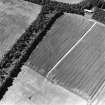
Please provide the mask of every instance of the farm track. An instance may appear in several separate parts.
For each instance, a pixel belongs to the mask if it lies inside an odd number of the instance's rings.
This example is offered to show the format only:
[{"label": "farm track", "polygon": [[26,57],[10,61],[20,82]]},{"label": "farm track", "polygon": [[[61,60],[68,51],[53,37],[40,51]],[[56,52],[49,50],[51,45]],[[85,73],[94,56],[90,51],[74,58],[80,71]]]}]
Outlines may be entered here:
[{"label": "farm track", "polygon": [[[1,99],[5,93],[8,87],[12,85],[13,77],[16,77],[21,69],[22,66],[28,58],[32,51],[43,38],[48,30],[49,30],[52,25],[56,20],[56,19],[62,15],[63,15],[64,9],[60,8],[58,8],[56,7],[60,7],[55,3],[49,3],[46,5],[44,5],[42,10],[38,17],[26,31],[20,38],[13,46],[3,57],[1,60],[0,65],[0,83],[0,94],[1,92],[0,99]],[[78,11],[77,8],[75,9],[71,7],[68,9],[64,8],[72,13],[82,14],[83,16],[83,11]],[[57,9],[58,10],[55,10],[55,6]],[[62,6],[61,4],[60,6]]]}]

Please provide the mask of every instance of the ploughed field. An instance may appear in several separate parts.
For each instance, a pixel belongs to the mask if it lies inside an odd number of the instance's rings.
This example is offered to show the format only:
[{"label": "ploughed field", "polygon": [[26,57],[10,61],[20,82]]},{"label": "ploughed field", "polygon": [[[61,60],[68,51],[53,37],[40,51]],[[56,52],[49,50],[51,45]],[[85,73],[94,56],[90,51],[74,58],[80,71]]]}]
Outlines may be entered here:
[{"label": "ploughed field", "polygon": [[[41,11],[40,10],[41,7],[37,5],[33,4],[27,5],[27,3],[24,3],[24,7],[22,3],[19,3],[17,2],[12,5],[13,4],[9,4],[9,2],[5,3],[0,2],[0,60],[4,54],[5,53],[12,48],[12,47],[16,42],[29,26],[30,25],[32,24],[33,20],[34,20],[37,18],[37,14]],[[36,6],[33,6],[34,5]]]},{"label": "ploughed field", "polygon": [[96,24],[87,34],[78,44],[79,45],[76,45],[64,59],[49,73],[48,78],[52,81],[54,81],[63,86],[69,90],[70,90],[84,97],[85,98],[93,98],[103,83],[104,83],[105,79],[105,71],[104,73],[105,65],[105,45],[104,40],[105,42],[104,34],[105,30],[104,27],[100,26],[101,25]]},{"label": "ploughed field", "polygon": [[25,65],[33,69],[37,68],[37,72],[46,77],[51,81],[54,83],[58,84],[68,90],[71,91],[76,94],[87,100],[91,100],[94,99],[100,90],[101,87],[104,82],[105,78],[105,74],[104,70],[105,66],[104,67],[105,59],[104,61],[105,52],[104,54],[105,48],[105,42],[104,44],[105,38],[104,39],[105,35],[104,36],[105,29],[104,25],[99,23],[92,20],[88,20],[84,17],[72,14],[65,14],[58,19],[57,19],[55,23],[52,27],[47,33],[43,40],[40,43],[32,53]]},{"label": "ploughed field", "polygon": [[44,76],[48,75],[47,74],[53,67],[73,46],[90,28],[94,23],[95,22],[89,21],[85,18],[82,17],[82,16],[70,14],[65,14],[58,19],[56,21],[52,26],[50,30],[48,31],[46,35],[36,48],[32,53],[26,63],[28,66],[34,69],[34,67],[36,68],[37,66],[39,72]]},{"label": "ploughed field", "polygon": [[[18,43],[17,45],[18,40],[20,40],[23,35],[26,31],[28,27],[32,24],[34,20],[36,20],[37,17],[40,12],[41,8],[41,6],[33,4],[32,4],[25,2],[19,2],[17,1],[13,3],[13,4],[7,1],[6,3],[0,1],[0,95],[1,93],[0,98],[2,98],[5,92],[6,91],[7,91],[8,86],[12,85],[13,76],[12,78],[10,75],[15,76],[19,73],[16,74],[16,67],[18,65],[18,61],[19,60],[15,59],[19,57],[19,53],[18,52],[20,51],[19,48],[21,49],[21,45],[20,47]],[[11,74],[11,71],[15,73]],[[17,64],[17,65],[14,66],[14,64]],[[21,52],[20,55],[22,55]],[[15,70],[12,69],[14,69],[15,67]],[[18,49],[17,47],[18,45]],[[10,79],[7,79],[8,78]]]},{"label": "ploughed field", "polygon": [[[24,2],[20,0],[19,2],[16,1],[16,6],[14,1],[13,5],[9,3],[4,1],[0,3],[0,44],[0,94],[2,94],[2,98],[6,90],[8,94],[7,87],[11,92],[12,88],[8,88],[8,87],[12,85],[13,78],[17,76],[20,71],[21,74],[22,67],[27,67],[23,70],[34,70],[31,72],[35,72],[35,75],[41,75],[45,77],[43,79],[47,78],[47,80],[62,87],[68,91],[73,93],[77,96],[79,96],[83,99],[90,101],[96,99],[98,94],[99,94],[105,81],[105,36],[104,15],[104,11],[101,11],[101,9],[96,9],[91,19],[89,19],[84,16],[79,15],[84,15],[84,11],[85,5],[82,9],[83,4],[73,5],[57,1],[52,1],[47,4],[40,0],[42,4],[38,5],[34,3]],[[88,3],[86,8],[91,8]],[[23,79],[22,75],[18,78]],[[26,95],[22,97],[25,97],[28,93],[24,92]],[[13,83],[13,85],[13,91],[15,88]],[[27,72],[27,79],[29,75]],[[18,82],[16,79],[16,85]],[[8,95],[6,97],[8,101]],[[27,80],[23,82],[27,82]],[[20,86],[24,87],[23,85]],[[29,0],[24,0],[27,1]],[[100,17],[101,14],[101,19]]]},{"label": "ploughed field", "polygon": [[53,84],[44,77],[42,76],[38,73],[26,66],[24,66],[23,65],[22,70],[17,77],[18,78],[15,78],[12,86],[8,88],[8,90],[4,96],[0,103],[0,105],[60,105],[68,105],[69,102],[69,105],[86,105],[86,101],[74,94],[66,90],[62,87],[58,86],[60,85]]}]

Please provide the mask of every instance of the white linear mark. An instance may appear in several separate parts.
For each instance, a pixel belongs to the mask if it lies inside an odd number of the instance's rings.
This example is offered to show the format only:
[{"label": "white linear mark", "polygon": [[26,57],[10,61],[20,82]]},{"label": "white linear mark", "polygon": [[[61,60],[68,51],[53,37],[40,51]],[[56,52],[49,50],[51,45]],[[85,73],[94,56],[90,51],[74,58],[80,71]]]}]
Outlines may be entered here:
[{"label": "white linear mark", "polygon": [[65,54],[55,65],[48,73],[46,77],[47,79],[48,77],[53,70],[61,63],[72,50],[82,41],[85,37],[92,29],[96,24],[96,21],[92,26],[83,36],[78,42],[77,40],[77,43]]}]

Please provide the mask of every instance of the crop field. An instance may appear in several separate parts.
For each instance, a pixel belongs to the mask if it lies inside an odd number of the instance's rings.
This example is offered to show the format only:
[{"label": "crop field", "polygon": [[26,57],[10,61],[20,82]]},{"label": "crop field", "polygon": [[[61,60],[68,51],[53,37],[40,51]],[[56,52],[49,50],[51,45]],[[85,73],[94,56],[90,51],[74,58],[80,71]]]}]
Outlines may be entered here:
[{"label": "crop field", "polygon": [[26,65],[27,65],[32,68],[36,67],[38,68],[38,72],[42,73],[45,76],[50,70],[61,58],[76,42],[80,39],[93,24],[94,22],[86,20],[86,19],[78,15],[72,15],[74,14],[68,15],[70,14],[65,14],[65,15],[59,18],[52,27],[51,30],[49,30],[44,38],[34,51],[32,53],[26,63]]},{"label": "crop field", "polygon": [[[38,73],[26,66],[24,66],[23,65],[22,70],[19,74],[17,78],[16,77],[13,83],[13,86],[10,87],[0,103],[0,105],[2,104],[3,105],[34,105],[58,105],[58,102],[61,105],[68,105],[70,103],[69,105],[74,105],[75,104],[82,105],[86,105],[86,101],[70,92],[59,86],[51,83],[50,81],[46,80],[46,78],[42,76]],[[75,100],[77,101],[72,101]]]},{"label": "crop field", "polygon": [[[2,2],[0,2],[0,59],[2,58],[3,55],[4,55],[4,53],[6,53],[20,37],[24,31],[27,29],[27,27],[29,27],[30,24],[32,23],[34,19],[36,19],[37,18],[37,14],[40,12],[41,9],[41,7],[37,5],[32,5],[31,3],[30,5],[26,6],[27,3],[26,4],[24,4],[25,6],[23,6],[23,4],[18,4],[18,5],[11,5],[9,3],[6,3],[4,4]],[[32,9],[32,6],[34,6],[34,10]],[[30,6],[31,4],[32,6]],[[35,12],[35,13],[34,13]],[[11,39],[12,39],[12,40]]]},{"label": "crop field", "polygon": [[87,103],[90,105],[105,105],[99,103],[105,100],[105,15],[105,0],[0,0],[0,105],[63,105],[86,105]]},{"label": "crop field", "polygon": [[87,99],[91,98],[92,99],[97,92],[100,87],[103,83],[105,79],[104,77],[105,77],[105,42],[105,27],[100,25],[96,23],[92,28],[80,42],[71,50],[65,58],[61,60],[61,62],[57,65],[56,66],[48,75],[48,77],[51,81],[56,82],[67,89],[72,91]]}]

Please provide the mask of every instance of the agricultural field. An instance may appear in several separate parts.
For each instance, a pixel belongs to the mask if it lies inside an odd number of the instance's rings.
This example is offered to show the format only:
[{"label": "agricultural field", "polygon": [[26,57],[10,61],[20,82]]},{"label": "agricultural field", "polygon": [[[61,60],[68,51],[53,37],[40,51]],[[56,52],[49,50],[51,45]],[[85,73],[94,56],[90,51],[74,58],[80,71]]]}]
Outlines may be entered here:
[{"label": "agricultural field", "polygon": [[0,0],[0,105],[104,105],[105,101],[105,38],[105,1],[103,0]]},{"label": "agricultural field", "polygon": [[52,77],[51,78],[52,82],[54,77],[54,81],[57,81],[58,84],[60,84],[66,88],[72,91],[76,92],[84,97],[86,94],[86,97],[89,96],[89,98],[93,98],[101,84],[103,83],[105,74],[104,71],[104,64],[105,62],[104,57],[105,45],[104,40],[105,40],[104,36],[105,28],[97,24],[95,24],[92,28],[87,34],[80,42],[79,44],[75,46],[61,62],[57,65],[55,69],[53,69],[51,73],[50,72],[48,78]]},{"label": "agricultural field", "polygon": [[25,64],[26,65],[29,67],[34,69],[35,68],[33,67],[38,68],[38,72],[42,73],[43,76],[46,76],[47,74],[53,67],[61,58],[63,56],[67,53],[69,49],[71,49],[74,44],[87,32],[94,23],[94,22],[86,20],[86,19],[81,16],[77,15],[69,14],[64,14],[63,16],[58,19],[52,27],[47,33],[43,40],[41,42],[32,53],[29,58]]},{"label": "agricultural field", "polygon": [[28,4],[23,2],[24,3],[19,2],[21,3],[15,3],[14,1],[14,4],[10,3],[3,3],[1,0],[0,5],[0,60],[4,54],[5,53],[10,49],[13,45],[20,37],[25,31],[33,21],[34,20],[38,17],[37,16],[39,13],[41,9],[41,7],[37,5],[31,4],[29,2],[29,6]]},{"label": "agricultural field", "polygon": [[[0,104],[1,105],[59,105],[57,104],[64,105],[68,105],[68,103],[70,103],[69,105],[76,105],[74,104],[82,105],[86,105],[86,101],[81,98],[77,96],[72,93],[69,92],[61,87],[57,85],[53,84],[44,77],[42,76],[38,73],[26,66],[23,66],[21,71],[18,76],[14,81],[12,86],[8,89],[8,91],[3,98]],[[77,101],[74,101],[75,100]]]}]

